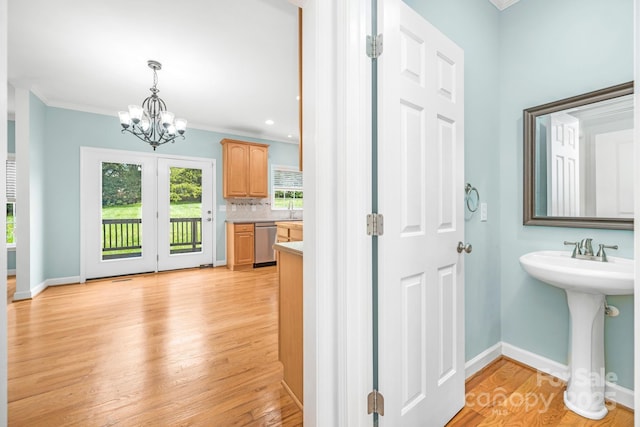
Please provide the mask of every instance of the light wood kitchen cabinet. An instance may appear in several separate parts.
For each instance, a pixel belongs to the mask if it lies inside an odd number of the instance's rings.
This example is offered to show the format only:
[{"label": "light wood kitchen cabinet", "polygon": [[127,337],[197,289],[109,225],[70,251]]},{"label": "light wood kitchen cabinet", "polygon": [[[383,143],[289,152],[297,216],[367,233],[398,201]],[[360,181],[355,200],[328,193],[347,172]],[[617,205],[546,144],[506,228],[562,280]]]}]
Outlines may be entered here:
[{"label": "light wood kitchen cabinet", "polygon": [[223,198],[268,198],[268,144],[260,144],[228,139],[223,139],[221,143],[223,147]]},{"label": "light wood kitchen cabinet", "polygon": [[227,223],[227,268],[233,270],[248,269],[253,268],[254,260],[254,223]]},{"label": "light wood kitchen cabinet", "polygon": [[297,405],[302,409],[303,405],[303,279],[303,257],[302,250],[295,247],[288,248],[276,245],[281,263],[279,272],[279,359],[283,365],[283,384]]},{"label": "light wood kitchen cabinet", "polygon": [[283,221],[281,222],[276,222],[277,230],[277,242],[284,242],[303,241],[303,221]]},{"label": "light wood kitchen cabinet", "polygon": [[[277,229],[276,238],[276,243],[286,242],[303,241],[303,221],[283,221],[281,222],[276,222]],[[276,254],[276,261],[277,269],[279,272],[280,266],[280,255],[279,250]]]}]

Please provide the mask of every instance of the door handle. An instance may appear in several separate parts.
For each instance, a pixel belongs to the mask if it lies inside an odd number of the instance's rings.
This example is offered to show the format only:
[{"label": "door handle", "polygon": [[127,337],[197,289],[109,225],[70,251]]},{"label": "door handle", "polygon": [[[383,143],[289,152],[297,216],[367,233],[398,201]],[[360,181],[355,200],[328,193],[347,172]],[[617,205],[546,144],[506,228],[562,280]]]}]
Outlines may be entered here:
[{"label": "door handle", "polygon": [[466,244],[466,246],[463,242],[459,242],[457,247],[457,251],[458,253],[462,253],[463,251],[467,253],[471,253],[472,251],[472,245],[470,244]]},{"label": "door handle", "polygon": [[212,218],[207,218],[207,221],[210,222],[212,221]]}]

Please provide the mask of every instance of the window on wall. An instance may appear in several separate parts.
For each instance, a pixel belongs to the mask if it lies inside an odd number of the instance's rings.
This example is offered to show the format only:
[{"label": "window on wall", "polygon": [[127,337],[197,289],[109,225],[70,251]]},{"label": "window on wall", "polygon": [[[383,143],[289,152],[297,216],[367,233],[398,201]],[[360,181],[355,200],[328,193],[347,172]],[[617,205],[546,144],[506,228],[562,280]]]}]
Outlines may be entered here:
[{"label": "window on wall", "polygon": [[274,165],[272,168],[272,186],[271,190],[272,198],[272,210],[286,210],[290,209],[299,210],[303,209],[303,173],[293,167],[287,166],[278,166]]},{"label": "window on wall", "polygon": [[6,241],[7,247],[15,247],[15,236],[14,234],[16,222],[16,167],[15,158],[10,154],[6,162],[6,195],[7,199],[6,208]]}]

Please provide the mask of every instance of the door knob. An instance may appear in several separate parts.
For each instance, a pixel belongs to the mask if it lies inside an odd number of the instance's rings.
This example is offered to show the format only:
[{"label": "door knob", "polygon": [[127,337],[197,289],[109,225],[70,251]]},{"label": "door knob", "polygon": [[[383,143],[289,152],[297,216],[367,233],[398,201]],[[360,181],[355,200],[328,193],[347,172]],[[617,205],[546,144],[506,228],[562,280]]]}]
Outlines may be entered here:
[{"label": "door knob", "polygon": [[463,242],[459,242],[457,247],[457,251],[458,253],[462,253],[463,251],[467,253],[471,253],[472,251],[472,245],[470,244],[466,244],[466,246]]},{"label": "door knob", "polygon": [[212,221],[212,218],[207,218],[207,221],[210,222]]}]

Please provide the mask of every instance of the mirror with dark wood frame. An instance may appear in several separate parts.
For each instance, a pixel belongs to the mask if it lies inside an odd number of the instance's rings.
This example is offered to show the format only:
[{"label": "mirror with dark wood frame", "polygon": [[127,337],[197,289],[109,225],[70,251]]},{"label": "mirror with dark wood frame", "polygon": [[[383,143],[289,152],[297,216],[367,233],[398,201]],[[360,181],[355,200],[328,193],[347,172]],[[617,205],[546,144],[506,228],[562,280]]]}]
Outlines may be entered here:
[{"label": "mirror with dark wood frame", "polygon": [[633,81],[526,109],[523,113],[524,141],[524,212],[523,225],[618,229],[633,229],[634,204],[633,189],[634,128],[633,123]]}]

